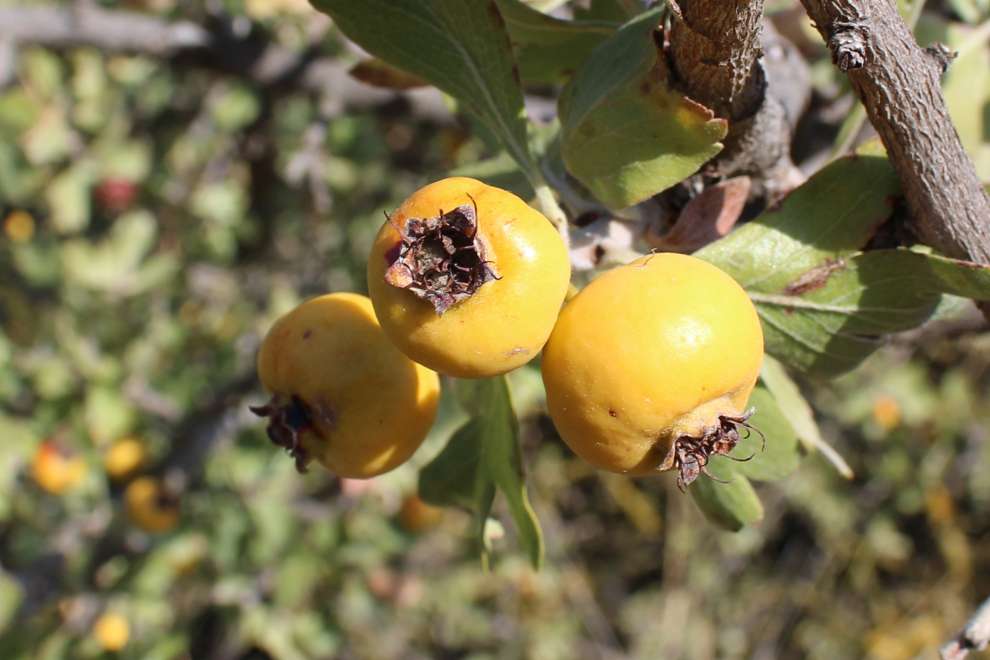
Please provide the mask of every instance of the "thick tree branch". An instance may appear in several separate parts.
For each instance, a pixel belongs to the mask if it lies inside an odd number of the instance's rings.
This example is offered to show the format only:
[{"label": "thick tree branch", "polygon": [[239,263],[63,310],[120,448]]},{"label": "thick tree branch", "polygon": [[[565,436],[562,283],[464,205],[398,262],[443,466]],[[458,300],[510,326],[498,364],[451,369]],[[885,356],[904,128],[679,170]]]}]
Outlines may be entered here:
[{"label": "thick tree branch", "polygon": [[754,115],[762,103],[766,86],[765,73],[759,63],[763,0],[682,0],[671,4],[673,12],[670,46],[673,66],[682,85],[691,97],[710,108],[719,116],[732,120],[739,120]]},{"label": "thick tree branch", "polygon": [[940,88],[940,78],[949,59],[939,48],[921,49],[897,11],[894,0],[801,0],[830,49],[836,65],[848,75],[886,149],[901,180],[917,233],[922,240],[949,256],[990,264],[990,202],[951,122]]},{"label": "thick tree branch", "polygon": [[[764,48],[771,44],[775,58],[780,61],[785,55],[783,40],[774,32],[763,33],[763,0],[681,0],[671,3],[672,13],[668,58],[679,87],[691,98],[712,109],[716,115],[729,120],[729,130],[724,149],[708,167],[708,171],[723,176],[747,174],[752,176],[758,193],[769,192],[772,196],[793,186],[793,166],[790,159],[790,140],[797,113],[790,100],[796,97],[798,106],[804,105],[809,87],[803,61],[791,60],[790,66],[773,68],[764,56]],[[774,86],[783,92],[779,95],[774,93]]]},{"label": "thick tree branch", "polygon": [[[16,45],[35,45],[58,49],[94,46],[102,51],[135,53],[164,58],[175,58],[193,65],[248,79],[265,87],[293,87],[324,95],[329,102],[352,108],[379,106],[395,99],[397,93],[371,87],[357,81],[349,75],[347,65],[331,58],[317,56],[314,52],[299,52],[276,45],[249,30],[246,34],[232,28],[229,22],[217,21],[210,29],[189,21],[168,21],[136,12],[104,9],[92,5],[72,6],[0,7],[0,44],[12,42]],[[412,105],[416,115],[449,122],[451,114],[435,89],[420,89],[402,93]],[[0,82],[5,77],[0,70]]]}]

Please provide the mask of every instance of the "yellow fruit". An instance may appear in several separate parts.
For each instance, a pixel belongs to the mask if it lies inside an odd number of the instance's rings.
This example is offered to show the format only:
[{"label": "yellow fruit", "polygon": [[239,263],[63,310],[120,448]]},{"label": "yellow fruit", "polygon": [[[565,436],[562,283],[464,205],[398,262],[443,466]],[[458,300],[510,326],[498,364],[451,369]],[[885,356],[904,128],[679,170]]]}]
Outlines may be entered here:
[{"label": "yellow fruit", "polygon": [[160,533],[170,531],[177,525],[179,518],[179,501],[176,495],[169,492],[159,480],[153,477],[145,476],[137,479],[130,483],[125,490],[124,497],[127,514],[133,523],[145,531],[153,533]]},{"label": "yellow fruit", "polygon": [[599,276],[566,305],[544,351],[542,367],[549,412],[562,438],[577,454],[600,469],[642,476],[661,470],[678,469],[678,483],[682,488],[704,471],[710,455],[728,453],[738,440],[737,426],[746,424],[745,405],[757,379],[763,355],[763,336],[756,311],[744,290],[730,277],[711,264],[690,256],[666,253],[647,256]]},{"label": "yellow fruit", "polygon": [[256,413],[270,417],[268,433],[273,442],[289,451],[302,471],[311,457],[341,477],[367,478],[390,470],[407,460],[420,445],[433,423],[438,403],[439,381],[437,374],[409,359],[390,343],[380,328],[369,298],[355,294],[335,293],[308,300],[278,320],[266,336],[258,355],[258,373],[263,385],[274,396],[268,405],[254,409]]},{"label": "yellow fruit", "polygon": [[25,211],[21,210],[14,210],[6,218],[4,222],[4,229],[6,234],[11,241],[19,243],[27,242],[33,237],[35,230],[35,222],[33,217]]},{"label": "yellow fruit", "polygon": [[434,182],[413,194],[389,217],[376,238],[368,263],[368,286],[377,314],[388,337],[408,356],[437,371],[456,377],[484,377],[505,373],[531,360],[540,350],[550,334],[567,291],[570,275],[569,257],[560,235],[545,217],[511,193],[468,178],[457,177]]},{"label": "yellow fruit", "polygon": [[74,487],[80,483],[86,474],[86,464],[83,458],[59,446],[55,442],[46,441],[39,445],[32,462],[32,476],[41,488],[52,494],[59,495]]},{"label": "yellow fruit", "polygon": [[879,427],[885,431],[890,431],[900,425],[902,417],[900,405],[896,399],[888,395],[880,395],[874,399],[872,412],[874,421]]},{"label": "yellow fruit", "polygon": [[127,437],[117,441],[104,453],[104,468],[109,477],[114,480],[123,480],[136,472],[144,463],[146,459],[146,451],[142,442],[135,438]]},{"label": "yellow fruit", "polygon": [[95,622],[93,628],[93,635],[96,640],[105,651],[116,652],[124,648],[129,640],[129,625],[127,619],[116,613],[104,613]]}]

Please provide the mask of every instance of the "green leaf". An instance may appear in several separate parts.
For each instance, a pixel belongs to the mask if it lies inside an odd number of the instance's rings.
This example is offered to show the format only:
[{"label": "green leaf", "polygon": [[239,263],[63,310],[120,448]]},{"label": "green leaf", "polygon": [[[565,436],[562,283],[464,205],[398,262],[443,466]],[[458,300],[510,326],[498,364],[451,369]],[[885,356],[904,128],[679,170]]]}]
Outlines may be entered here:
[{"label": "green leaf", "polygon": [[535,184],[541,180],[536,163],[527,143],[527,124],[522,94],[514,67],[509,39],[496,0],[343,0],[313,0],[315,7],[331,16],[343,33],[370,53],[388,63],[423,78],[452,96],[481,119],[498,137],[506,149]]},{"label": "green leaf", "polygon": [[990,47],[987,42],[987,32],[985,28],[970,28],[952,23],[948,27],[945,44],[959,54],[946,72],[943,81],[943,92],[947,108],[964,147],[976,166],[978,174],[982,180],[990,179],[990,146],[988,138],[990,134],[990,114],[985,109],[990,96],[990,68],[987,63],[990,58]]},{"label": "green leaf", "polygon": [[495,485],[488,478],[483,465],[483,449],[480,440],[484,420],[475,416],[454,433],[443,451],[421,471],[419,481],[419,494],[427,502],[441,506],[458,506],[478,514],[490,506],[495,493]]},{"label": "green leaf", "polygon": [[800,459],[798,451],[797,433],[771,392],[763,386],[756,386],[748,404],[755,409],[755,413],[747,422],[754,430],[741,440],[730,455],[740,461],[734,467],[739,474],[758,481],[771,481],[780,479],[791,473],[798,466]]},{"label": "green leaf", "polygon": [[727,271],[748,291],[762,318],[767,351],[788,365],[811,374],[828,377],[852,368],[877,348],[880,335],[914,327],[934,313],[943,292],[978,297],[981,284],[978,272],[951,260],[947,262],[905,250],[858,253],[888,216],[899,187],[896,175],[885,157],[869,152],[836,160],[794,191],[777,207],[695,254]]},{"label": "green leaf", "polygon": [[708,519],[715,524],[731,531],[738,531],[745,526],[760,521],[763,517],[763,508],[759,498],[748,479],[737,470],[737,465],[724,457],[714,457],[708,465],[708,470],[715,479],[702,475],[690,485],[689,490],[695,502]]},{"label": "green leaf", "polygon": [[810,405],[801,393],[797,385],[790,377],[783,365],[768,354],[764,359],[760,377],[762,383],[773,397],[780,413],[784,416],[798,438],[808,450],[820,451],[845,478],[853,478],[853,472],[847,463],[823,438],[816,422]]},{"label": "green leaf", "polygon": [[538,520],[528,498],[523,472],[521,451],[518,436],[518,423],[512,407],[507,381],[503,377],[487,381],[485,416],[481,417],[486,425],[481,436],[485,455],[484,462],[490,476],[504,495],[521,539],[533,566],[538,568],[542,564],[543,550],[543,540]]},{"label": "green leaf", "polygon": [[780,205],[697,252],[695,256],[708,260],[727,272],[748,290],[770,293],[780,292],[800,276],[828,262],[837,260],[862,248],[891,213],[894,198],[900,190],[896,174],[886,158],[881,156],[849,156],[835,161],[817,173],[788,196]]},{"label": "green leaf", "polygon": [[607,39],[616,31],[620,24],[614,21],[600,20],[580,20],[568,21],[549,16],[525,4],[520,0],[496,0],[511,38],[522,79],[531,83],[554,83],[566,76],[573,74],[597,46]]},{"label": "green leaf", "polygon": [[91,210],[90,193],[92,178],[91,168],[82,163],[78,163],[52,179],[45,195],[51,214],[52,225],[59,234],[73,234],[84,230],[89,223]]},{"label": "green leaf", "polygon": [[477,514],[476,532],[483,559],[487,561],[487,546],[484,535],[486,518],[490,512],[496,488],[504,494],[521,541],[533,565],[539,568],[543,555],[543,540],[538,521],[529,501],[524,480],[518,437],[518,426],[505,377],[457,382],[458,396],[462,404],[472,415],[472,419],[454,434],[447,446],[420,474],[419,489],[424,500],[435,504],[463,506]]},{"label": "green leaf", "polygon": [[24,599],[25,595],[23,588],[13,577],[4,572],[0,572],[0,632],[7,630],[9,626],[13,621],[17,611]]},{"label": "green leaf", "polygon": [[569,171],[609,208],[618,209],[640,202],[694,174],[702,164],[718,153],[727,130],[727,122],[713,118],[711,111],[670,89],[652,34],[660,21],[661,9],[656,8],[627,23],[611,38],[599,46],[566,87],[559,101],[559,112],[562,124],[562,155]]},{"label": "green leaf", "polygon": [[[124,296],[139,293],[141,285],[150,283],[140,277],[142,262],[149,265],[145,260],[155,243],[157,230],[155,219],[146,211],[138,210],[127,213],[116,220],[108,236],[98,243],[93,243],[84,239],[76,239],[65,242],[61,252],[67,280],[74,284],[93,289],[105,291]],[[167,273],[173,271],[169,266]]]},{"label": "green leaf", "polygon": [[855,366],[880,345],[878,339],[883,335],[916,327],[931,317],[945,293],[983,300],[990,298],[990,268],[983,266],[903,249],[861,253],[835,263],[817,287],[800,295],[751,293],[762,317],[768,350],[785,362],[807,372],[824,376],[837,374]]}]

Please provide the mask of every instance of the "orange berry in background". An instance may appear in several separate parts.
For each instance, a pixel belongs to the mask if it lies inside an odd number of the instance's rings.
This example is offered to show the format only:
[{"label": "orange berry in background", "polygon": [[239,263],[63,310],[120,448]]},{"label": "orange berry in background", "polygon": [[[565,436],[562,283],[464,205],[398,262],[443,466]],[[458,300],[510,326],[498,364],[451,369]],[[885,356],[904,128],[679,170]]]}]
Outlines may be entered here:
[{"label": "orange berry in background", "polygon": [[880,395],[875,398],[873,404],[872,414],[874,422],[882,429],[889,432],[900,425],[902,417],[900,405],[896,399],[889,395]]},{"label": "orange berry in background", "polygon": [[123,480],[134,474],[145,462],[147,457],[147,452],[143,443],[138,439],[131,437],[125,437],[113,443],[104,454],[104,467],[108,476],[115,481]]},{"label": "orange berry in background", "polygon": [[129,640],[130,632],[128,621],[122,615],[114,613],[104,613],[95,621],[92,631],[92,635],[98,643],[105,651],[114,652],[122,650]]},{"label": "orange berry in background", "polygon": [[142,530],[152,533],[160,533],[169,531],[175,528],[179,519],[179,501],[178,496],[168,491],[159,479],[149,476],[144,476],[135,480],[128,485],[124,493],[124,498],[127,515],[132,522]]},{"label": "orange berry in background", "polygon": [[376,237],[367,266],[369,293],[385,333],[407,356],[441,373],[457,377],[477,378],[503,374],[532,360],[545,344],[555,323],[569,285],[570,261],[564,242],[550,221],[514,194],[470,178],[456,177],[437,181],[415,192],[389,216]]},{"label": "orange berry in background", "polygon": [[21,210],[15,210],[8,214],[4,221],[4,231],[7,237],[12,241],[18,243],[28,242],[33,236],[35,231],[35,220],[28,212]]},{"label": "orange berry in background", "polygon": [[45,441],[40,444],[34,455],[31,468],[33,478],[40,487],[51,494],[58,495],[62,494],[79,484],[85,476],[87,467],[83,458],[51,441]]}]

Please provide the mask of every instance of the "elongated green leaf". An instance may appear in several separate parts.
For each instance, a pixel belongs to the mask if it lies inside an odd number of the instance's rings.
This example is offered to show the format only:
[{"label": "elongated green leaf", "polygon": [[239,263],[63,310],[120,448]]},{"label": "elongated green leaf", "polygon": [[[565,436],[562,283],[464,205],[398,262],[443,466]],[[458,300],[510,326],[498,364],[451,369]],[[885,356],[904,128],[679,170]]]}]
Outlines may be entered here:
[{"label": "elongated green leaf", "polygon": [[777,207],[699,251],[694,255],[712,262],[731,275],[748,290],[770,293],[780,292],[810,271],[861,249],[890,214],[895,196],[900,192],[896,174],[886,158],[881,156],[851,156],[837,160],[823,169],[794,191]]},{"label": "elongated green leaf", "polygon": [[484,426],[481,437],[484,449],[484,461],[487,472],[505,497],[521,540],[533,565],[538,568],[542,563],[543,553],[543,539],[537,518],[528,498],[523,473],[521,453],[518,440],[518,424],[512,406],[508,387],[504,377],[487,380],[485,414],[482,419]]},{"label": "elongated green leaf", "polygon": [[[981,300],[990,297],[989,269],[977,265],[906,249],[859,252],[890,213],[892,199],[898,192],[898,181],[886,158],[871,151],[835,161],[791,194],[777,209],[772,210],[695,254],[723,268],[748,290],[762,318],[767,352],[800,371],[822,376],[836,375],[855,366],[879,346],[882,335],[915,327],[930,318],[946,293]],[[810,427],[792,419],[806,441],[816,441]]]},{"label": "elongated green leaf", "polygon": [[504,494],[521,541],[533,565],[539,568],[543,555],[543,542],[540,527],[527,495],[518,440],[518,426],[505,377],[457,382],[457,393],[463,407],[471,413],[472,419],[455,433],[447,446],[420,474],[419,488],[421,496],[429,502],[440,505],[456,505],[469,509],[477,515],[476,533],[483,560],[487,561],[487,547],[484,536],[485,522],[490,512],[496,488]]},{"label": "elongated green leaf", "polygon": [[429,503],[442,506],[459,506],[477,514],[482,510],[486,501],[490,501],[494,494],[494,485],[488,480],[482,464],[482,448],[478,440],[483,422],[480,418],[473,418],[452,435],[446,447],[433,461],[423,468],[420,474],[419,489],[420,496]]},{"label": "elongated green leaf", "polygon": [[759,481],[769,481],[781,479],[791,473],[799,465],[800,457],[798,451],[797,433],[774,397],[764,386],[757,386],[751,396],[749,405],[755,409],[755,414],[746,422],[755,430],[742,433],[743,438],[730,455],[739,461],[735,466],[736,471],[749,478]]},{"label": "elongated green leaf", "polygon": [[575,72],[597,46],[612,35],[621,24],[615,21],[595,20],[580,20],[568,21],[549,16],[531,7],[519,0],[497,0],[511,39],[522,78],[525,82],[540,83],[554,83]]},{"label": "elongated green leaf", "polygon": [[709,472],[719,481],[703,476],[692,483],[688,489],[699,508],[711,522],[731,531],[738,531],[747,525],[757,522],[763,518],[763,508],[759,498],[748,479],[737,470],[737,465],[724,457],[714,457],[708,466]]},{"label": "elongated green leaf", "polygon": [[797,435],[810,450],[822,442],[822,438],[810,406],[807,401],[801,394],[797,384],[790,378],[782,364],[771,356],[766,356],[761,371],[761,380],[764,386],[772,395]]},{"label": "elongated green leaf", "polygon": [[661,9],[656,8],[627,23],[612,37],[598,47],[569,83],[559,101],[559,112],[562,124],[562,155],[569,171],[609,208],[623,208],[644,200],[693,174],[705,162],[720,151],[728,127],[725,121],[713,118],[711,111],[670,89],[652,34],[660,21]]},{"label": "elongated green leaf", "polygon": [[827,458],[844,477],[851,479],[854,475],[848,464],[823,438],[814,417],[811,407],[800,391],[797,384],[792,380],[783,365],[768,354],[764,359],[760,378],[762,383],[773,397],[780,412],[793,429],[797,437],[808,450],[819,451]]},{"label": "elongated green leaf", "polygon": [[768,349],[788,364],[817,375],[836,374],[853,367],[878,347],[882,335],[915,327],[930,318],[945,293],[983,300],[990,297],[990,268],[904,249],[872,251],[855,255],[830,266],[828,275],[811,290],[799,295],[750,293],[759,306]]},{"label": "elongated green leaf", "polygon": [[349,38],[380,59],[426,80],[452,96],[480,118],[496,135],[510,154],[533,180],[539,180],[538,170],[527,143],[527,125],[522,94],[514,67],[509,39],[496,0],[313,0],[314,6],[332,17],[338,26]]}]

